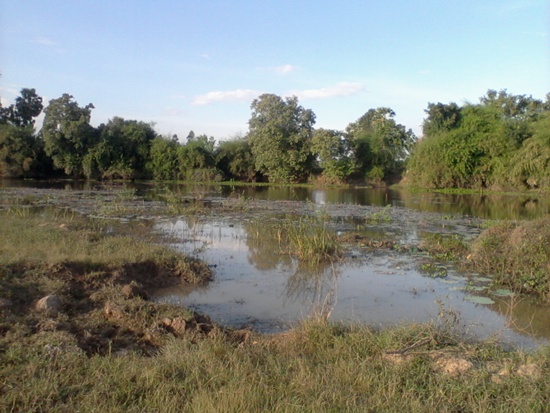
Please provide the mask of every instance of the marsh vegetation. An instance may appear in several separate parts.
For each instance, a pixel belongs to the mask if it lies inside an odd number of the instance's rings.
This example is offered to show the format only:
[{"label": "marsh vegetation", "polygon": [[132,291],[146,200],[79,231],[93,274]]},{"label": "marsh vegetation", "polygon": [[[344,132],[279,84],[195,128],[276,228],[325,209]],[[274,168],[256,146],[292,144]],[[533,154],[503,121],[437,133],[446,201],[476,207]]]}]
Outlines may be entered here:
[{"label": "marsh vegetation", "polygon": [[[1,411],[262,411],[358,411],[371,410],[442,411],[544,411],[548,402],[550,358],[546,345],[528,351],[504,347],[496,338],[480,340],[467,335],[457,310],[440,303],[438,314],[431,322],[380,328],[359,323],[334,322],[332,318],[334,285],[325,281],[339,280],[335,265],[342,260],[357,260],[358,251],[374,256],[388,253],[411,254],[412,259],[439,266],[457,265],[469,254],[481,254],[484,237],[516,230],[518,236],[542,226],[546,221],[483,228],[482,222],[470,218],[477,234],[463,231],[465,238],[454,235],[463,220],[440,214],[425,214],[422,229],[430,235],[418,237],[418,243],[400,243],[394,236],[414,215],[383,203],[378,207],[316,205],[296,201],[272,202],[239,197],[224,199],[206,196],[201,203],[187,202],[167,191],[162,200],[145,199],[134,190],[89,191],[2,191],[0,238],[0,375],[4,384],[0,399]],[[218,277],[223,262],[202,262],[196,258],[199,252],[211,248],[213,243],[194,243],[195,254],[185,254],[174,246],[198,238],[213,221],[230,218],[236,235],[231,244],[243,242],[255,247],[250,259],[262,266],[299,265],[285,287],[290,298],[300,299],[304,291],[315,291],[319,298],[309,318],[280,334],[262,334],[250,329],[230,329],[189,308],[150,299],[157,287],[177,284],[207,286],[210,279]],[[158,222],[177,222],[185,220],[184,233],[159,232]],[[247,234],[262,233],[257,242],[237,227],[235,219],[245,216]],[[36,303],[46,296],[57,296],[57,306],[44,309]],[[300,248],[311,237],[314,247]],[[381,234],[372,231],[377,225],[385,228]],[[279,257],[270,262],[269,249]],[[206,231],[207,238],[214,239],[215,232]],[[514,290],[518,295],[535,290]],[[350,219],[348,208],[359,218]],[[508,237],[498,236],[508,246]],[[379,279],[397,275],[379,274]]]}]

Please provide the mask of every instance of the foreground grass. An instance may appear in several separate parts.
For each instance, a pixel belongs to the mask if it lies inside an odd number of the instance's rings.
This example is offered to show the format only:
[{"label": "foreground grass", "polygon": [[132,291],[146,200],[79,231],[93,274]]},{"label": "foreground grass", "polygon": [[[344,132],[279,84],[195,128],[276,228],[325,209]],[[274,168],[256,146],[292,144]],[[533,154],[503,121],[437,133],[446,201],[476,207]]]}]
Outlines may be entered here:
[{"label": "foreground grass", "polygon": [[[4,411],[191,412],[251,412],[260,411],[303,412],[333,411],[482,412],[547,412],[550,383],[548,376],[549,352],[526,355],[518,352],[506,353],[492,345],[468,346],[449,341],[448,337],[427,326],[377,332],[362,328],[345,328],[322,323],[308,323],[285,336],[274,339],[261,338],[238,345],[221,336],[195,341],[183,338],[172,338],[155,357],[144,357],[132,352],[123,356],[87,356],[65,338],[55,333],[45,334],[30,345],[13,343],[2,355],[1,377],[4,384],[0,407]],[[424,343],[408,352],[389,354],[392,350],[409,348],[413,343]],[[446,368],[453,363],[472,368]]]},{"label": "foreground grass", "polygon": [[[77,215],[47,210],[34,214],[22,208],[0,213],[0,312],[0,411],[70,412],[252,412],[259,411],[292,412],[398,411],[405,412],[491,412],[546,411],[550,395],[550,351],[547,347],[535,352],[505,351],[493,343],[470,344],[458,339],[451,326],[437,328],[432,325],[411,326],[378,331],[364,327],[335,325],[320,321],[306,322],[284,335],[262,336],[247,332],[230,331],[214,325],[206,318],[183,309],[149,302],[142,289],[126,290],[128,285],[144,288],[173,281],[202,282],[209,276],[201,265],[165,249],[139,240],[147,231],[136,238],[136,228],[87,220]],[[62,298],[63,306],[57,314],[47,314],[34,308],[34,301],[47,294],[55,294]]]}]

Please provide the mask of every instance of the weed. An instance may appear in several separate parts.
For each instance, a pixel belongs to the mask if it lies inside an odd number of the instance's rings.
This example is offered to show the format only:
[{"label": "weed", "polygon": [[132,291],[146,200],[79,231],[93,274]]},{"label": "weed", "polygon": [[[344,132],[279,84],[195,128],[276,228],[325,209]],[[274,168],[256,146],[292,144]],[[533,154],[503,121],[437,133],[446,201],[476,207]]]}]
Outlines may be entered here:
[{"label": "weed", "polygon": [[428,275],[433,278],[445,278],[447,275],[447,270],[445,267],[437,265],[433,263],[422,263],[419,267],[420,272],[424,273]]},{"label": "weed", "polygon": [[284,221],[277,231],[277,237],[280,247],[291,255],[297,256],[300,260],[309,262],[316,263],[338,257],[340,254],[340,249],[338,244],[336,235],[333,231],[329,230],[326,222],[314,217],[307,216],[303,216],[296,219],[288,219]]},{"label": "weed", "polygon": [[369,224],[375,224],[388,223],[392,222],[391,211],[392,206],[388,203],[382,210],[372,213],[368,213],[364,221]]},{"label": "weed", "polygon": [[468,247],[462,238],[456,235],[446,236],[441,234],[428,233],[424,234],[419,248],[428,252],[434,259],[442,261],[457,261],[463,258],[467,254]]},{"label": "weed", "polygon": [[550,302],[550,217],[546,216],[535,220],[516,223],[508,222],[503,222],[487,229],[472,243],[468,266],[478,272],[492,275],[495,283],[519,292],[534,293],[544,301]]}]

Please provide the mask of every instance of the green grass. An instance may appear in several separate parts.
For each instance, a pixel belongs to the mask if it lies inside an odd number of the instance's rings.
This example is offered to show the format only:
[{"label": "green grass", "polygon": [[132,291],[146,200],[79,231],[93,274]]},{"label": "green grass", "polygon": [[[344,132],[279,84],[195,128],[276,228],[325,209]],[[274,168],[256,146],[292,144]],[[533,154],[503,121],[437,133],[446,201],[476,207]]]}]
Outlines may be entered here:
[{"label": "green grass", "polygon": [[[429,326],[400,328],[381,332],[359,327],[352,328],[322,323],[306,323],[283,337],[262,337],[237,346],[221,336],[196,342],[176,338],[170,339],[155,357],[143,357],[131,352],[121,356],[108,355],[87,357],[67,338],[55,333],[46,334],[32,344],[14,345],[2,354],[2,367],[0,375],[4,384],[0,407],[4,411],[39,411],[58,412],[68,411],[235,412],[275,411],[288,412],[360,412],[368,411],[445,412],[470,411],[496,412],[545,411],[550,384],[548,378],[548,353],[525,354],[517,352],[507,353],[491,345],[473,346],[459,345]],[[448,360],[460,358],[472,364],[469,370],[458,374],[444,373],[441,360]],[[536,374],[522,376],[520,367],[533,364],[540,367]]]},{"label": "green grass", "polygon": [[[208,275],[201,264],[152,243],[148,229],[140,225],[118,225],[110,221],[90,220],[67,211],[18,207],[0,213],[0,298],[11,300],[11,305],[0,306],[0,411],[13,412],[331,412],[542,412],[547,409],[550,390],[550,350],[547,346],[533,352],[505,351],[493,342],[469,343],[462,338],[460,330],[450,318],[442,320],[441,325],[410,325],[379,330],[355,325],[332,324],[318,319],[303,323],[287,333],[272,336],[229,330],[214,325],[205,317],[182,308],[150,302],[139,296],[125,296],[122,286],[137,282],[144,286],[166,282],[194,274],[198,283]],[[63,310],[55,316],[43,314],[33,309],[33,301],[50,293],[60,294],[64,302]],[[303,218],[293,230],[306,239],[313,238],[308,229],[316,218]],[[176,329],[174,321],[184,319],[186,331]],[[465,367],[453,371],[452,365]]]},{"label": "green grass", "polygon": [[288,217],[276,222],[261,222],[253,223],[249,232],[249,237],[253,238],[257,241],[268,240],[270,245],[274,242],[278,243],[281,253],[290,255],[296,258],[302,263],[309,265],[313,265],[339,259],[342,252],[340,245],[335,232],[328,228],[328,223],[323,217],[302,215],[303,216],[296,216]]},{"label": "green grass", "polygon": [[468,258],[468,267],[478,272],[491,275],[495,283],[517,292],[535,294],[543,301],[550,303],[550,215],[530,221],[516,222],[506,221],[493,225],[485,230],[471,246],[471,252]]}]

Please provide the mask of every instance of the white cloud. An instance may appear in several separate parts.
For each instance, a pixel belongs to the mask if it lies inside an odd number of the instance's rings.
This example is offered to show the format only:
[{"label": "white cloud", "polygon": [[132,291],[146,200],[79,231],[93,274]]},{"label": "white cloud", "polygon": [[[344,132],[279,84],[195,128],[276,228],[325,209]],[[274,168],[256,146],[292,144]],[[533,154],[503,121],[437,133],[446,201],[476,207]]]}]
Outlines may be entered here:
[{"label": "white cloud", "polygon": [[46,37],[37,37],[34,42],[37,44],[48,46],[54,46],[57,44],[54,41]]},{"label": "white cloud", "polygon": [[293,65],[287,64],[280,66],[274,68],[277,73],[281,75],[285,75],[295,71],[298,70],[298,67]]},{"label": "white cloud", "polygon": [[195,97],[192,103],[194,105],[205,105],[216,102],[227,101],[249,101],[255,98],[262,93],[255,90],[247,89],[237,89],[232,91],[214,91],[201,95]]},{"label": "white cloud", "polygon": [[350,96],[359,93],[365,89],[365,85],[361,83],[341,82],[331,87],[328,87],[316,89],[310,89],[299,91],[293,91],[291,94],[295,95],[302,99],[322,99],[334,97]]}]

